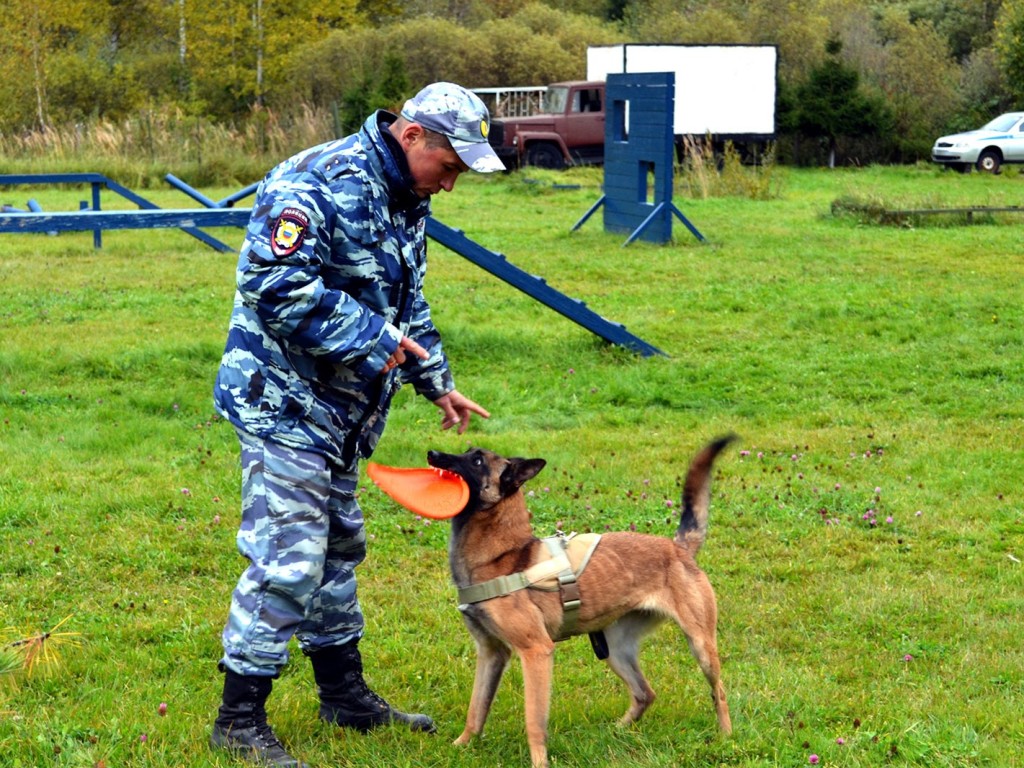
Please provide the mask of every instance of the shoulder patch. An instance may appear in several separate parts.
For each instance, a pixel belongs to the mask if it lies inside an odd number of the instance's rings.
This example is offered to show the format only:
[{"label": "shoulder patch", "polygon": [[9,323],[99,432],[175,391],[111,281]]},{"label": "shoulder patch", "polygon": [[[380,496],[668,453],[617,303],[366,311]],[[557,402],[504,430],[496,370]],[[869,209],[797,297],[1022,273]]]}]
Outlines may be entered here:
[{"label": "shoulder patch", "polygon": [[297,251],[301,246],[306,233],[309,227],[309,217],[303,212],[295,208],[285,208],[273,225],[270,240],[271,251],[275,257],[281,258],[289,256]]}]

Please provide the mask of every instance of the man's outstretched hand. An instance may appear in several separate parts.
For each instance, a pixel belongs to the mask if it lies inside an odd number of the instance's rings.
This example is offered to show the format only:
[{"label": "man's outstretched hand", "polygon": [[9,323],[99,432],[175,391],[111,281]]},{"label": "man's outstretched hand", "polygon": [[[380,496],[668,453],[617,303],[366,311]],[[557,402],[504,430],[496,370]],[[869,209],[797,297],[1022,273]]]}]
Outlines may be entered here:
[{"label": "man's outstretched hand", "polygon": [[452,391],[432,402],[443,412],[442,429],[446,430],[458,424],[458,434],[463,434],[468,427],[471,416],[474,412],[484,418],[489,418],[490,415],[488,411],[456,390]]}]

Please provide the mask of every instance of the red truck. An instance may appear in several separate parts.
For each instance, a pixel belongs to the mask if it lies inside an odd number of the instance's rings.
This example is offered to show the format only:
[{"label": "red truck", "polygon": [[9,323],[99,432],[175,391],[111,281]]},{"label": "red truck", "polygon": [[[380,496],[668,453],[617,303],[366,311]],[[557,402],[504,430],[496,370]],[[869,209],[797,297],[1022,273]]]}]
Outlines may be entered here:
[{"label": "red truck", "polygon": [[573,164],[590,164],[603,162],[605,129],[604,81],[569,81],[551,84],[545,90],[542,112],[526,117],[494,118],[488,139],[509,170],[523,165],[554,169],[560,169]]}]

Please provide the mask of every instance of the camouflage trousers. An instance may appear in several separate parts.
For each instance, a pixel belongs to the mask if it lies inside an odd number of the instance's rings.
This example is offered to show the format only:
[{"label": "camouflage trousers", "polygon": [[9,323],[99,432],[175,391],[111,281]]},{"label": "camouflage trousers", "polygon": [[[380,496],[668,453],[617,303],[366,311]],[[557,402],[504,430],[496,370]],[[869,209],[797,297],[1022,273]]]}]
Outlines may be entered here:
[{"label": "camouflage trousers", "polygon": [[221,664],[237,674],[273,676],[288,662],[288,643],[294,635],[304,652],[360,639],[363,631],[363,617],[356,594],[355,567],[365,558],[366,542],[362,513],[356,498],[357,464],[342,468],[331,464],[324,456],[262,440],[239,430],[242,470],[242,516],[236,540],[239,552],[251,562],[233,592],[229,615],[222,637],[224,655]]}]

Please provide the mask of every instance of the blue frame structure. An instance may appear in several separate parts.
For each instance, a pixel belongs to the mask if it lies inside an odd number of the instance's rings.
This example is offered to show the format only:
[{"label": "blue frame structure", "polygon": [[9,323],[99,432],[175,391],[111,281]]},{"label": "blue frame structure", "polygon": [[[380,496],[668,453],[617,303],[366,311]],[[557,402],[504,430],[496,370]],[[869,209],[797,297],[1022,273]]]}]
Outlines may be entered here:
[{"label": "blue frame structure", "polygon": [[[95,248],[102,247],[101,231],[116,229],[178,228],[221,252],[233,252],[237,250],[201,230],[202,227],[246,227],[251,213],[249,208],[232,208],[234,203],[252,194],[258,185],[253,184],[219,201],[213,201],[169,173],[164,179],[205,207],[196,209],[164,209],[100,174],[77,174],[0,175],[0,185],[29,185],[53,183],[89,183],[92,189],[92,206],[82,202],[83,209],[77,212],[44,212],[30,201],[29,211],[13,211],[6,207],[0,213],[0,233],[54,233],[64,231],[93,231]],[[609,321],[593,312],[580,300],[571,298],[550,287],[544,279],[527,273],[508,262],[503,255],[489,250],[468,238],[459,230],[447,226],[429,216],[425,224],[427,236],[609,342],[626,347],[645,356],[665,353],[625,330],[623,325]],[[140,210],[100,210],[100,191],[107,188],[137,205]]]},{"label": "blue frame structure", "polygon": [[[236,250],[202,231],[200,226],[244,226],[250,212],[226,210],[235,202],[253,192],[254,185],[210,206],[217,209],[209,211],[161,209],[158,205],[101,174],[91,173],[69,173],[65,174],[36,174],[0,175],[0,186],[51,184],[89,184],[91,188],[91,204],[82,201],[80,211],[64,213],[43,212],[29,200],[30,212],[4,210],[0,215],[0,233],[26,232],[93,231],[95,248],[102,247],[102,230],[110,229],[176,227],[222,253]],[[103,188],[112,191],[139,207],[136,211],[101,211],[101,194]],[[242,222],[238,221],[243,212]]]}]

